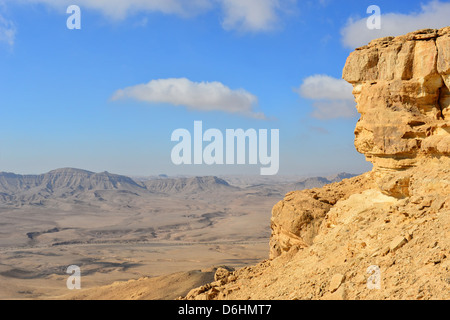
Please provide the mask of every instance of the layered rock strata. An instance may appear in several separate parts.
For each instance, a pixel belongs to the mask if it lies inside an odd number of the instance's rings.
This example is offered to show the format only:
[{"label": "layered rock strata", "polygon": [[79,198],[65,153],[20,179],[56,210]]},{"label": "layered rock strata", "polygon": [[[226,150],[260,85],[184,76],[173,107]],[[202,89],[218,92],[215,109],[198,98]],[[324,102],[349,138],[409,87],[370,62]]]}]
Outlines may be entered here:
[{"label": "layered rock strata", "polygon": [[343,70],[343,78],[353,85],[358,111],[361,115],[355,130],[355,147],[375,166],[371,173],[318,190],[299,192],[287,195],[285,199],[274,207],[272,219],[271,258],[276,257],[293,246],[305,247],[310,245],[329,209],[339,200],[344,200],[358,189],[363,190],[372,188],[374,182],[384,194],[398,198],[421,197],[438,198],[440,202],[450,194],[448,180],[443,178],[441,169],[449,168],[450,138],[450,26],[439,30],[428,29],[416,31],[403,36],[377,39],[351,53]]}]

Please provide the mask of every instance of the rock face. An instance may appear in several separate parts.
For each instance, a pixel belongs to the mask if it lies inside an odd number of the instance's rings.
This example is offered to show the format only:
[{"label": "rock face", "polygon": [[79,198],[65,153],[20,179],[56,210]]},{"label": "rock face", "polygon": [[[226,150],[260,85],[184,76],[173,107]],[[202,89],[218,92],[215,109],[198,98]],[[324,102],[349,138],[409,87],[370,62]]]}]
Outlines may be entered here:
[{"label": "rock face", "polygon": [[449,168],[450,138],[450,26],[439,30],[421,30],[395,38],[390,37],[374,40],[366,46],[358,49],[349,56],[343,72],[343,78],[353,84],[357,107],[361,117],[355,129],[355,145],[358,151],[366,155],[366,158],[374,164],[374,174],[379,187],[383,193],[399,198],[415,196],[437,197],[439,201],[448,195],[449,185],[443,174],[443,169]]},{"label": "rock face", "polygon": [[339,200],[343,200],[359,190],[364,190],[374,186],[372,175],[368,172],[367,174],[349,179],[345,179],[340,182],[331,184],[323,188],[319,188],[292,192],[287,194],[284,200],[275,205],[272,211],[271,225],[272,233],[270,243],[270,257],[274,258],[285,252],[289,251],[292,247],[303,248],[310,246],[320,229],[321,224],[329,211]]},{"label": "rock face", "polygon": [[311,245],[325,216],[337,201],[346,199],[357,190],[363,191],[374,187],[373,182],[384,194],[401,199],[413,196],[433,198],[440,204],[448,197],[450,188],[449,181],[444,179],[443,170],[450,168],[450,27],[439,30],[420,30],[403,36],[382,38],[374,41],[350,54],[343,71],[343,78],[353,85],[358,111],[361,115],[355,130],[355,147],[375,166],[371,173],[317,190],[308,190],[287,195],[285,199],[274,207],[272,217],[271,258],[275,258],[293,246],[304,247]]},{"label": "rock face", "polygon": [[373,41],[366,46],[358,49],[349,56],[343,72],[343,78],[353,84],[358,112],[362,115],[355,129],[355,145],[358,151],[366,155],[367,160],[373,163],[381,189],[388,194],[398,197],[408,197],[411,173],[399,173],[413,167],[427,166],[450,156],[450,27],[439,30],[420,30],[403,36],[378,39]]},{"label": "rock face", "polygon": [[[358,112],[362,115],[355,129],[355,146],[374,166],[371,172],[317,189],[291,192],[273,208],[271,222],[270,259],[256,266],[237,270],[228,284],[215,286],[219,298],[236,299],[450,299],[450,55],[450,26],[439,30],[420,30],[403,36],[378,39],[350,54],[343,72],[343,78],[353,84]],[[375,290],[367,284],[374,279],[367,273],[379,269],[381,282]]]},{"label": "rock face", "polygon": [[376,168],[383,168],[400,170],[419,165],[430,158],[436,158],[450,155],[450,27],[439,30],[421,30],[395,38],[390,37],[372,41],[369,45],[358,49],[349,56],[343,72],[343,78],[353,84],[358,112],[362,115],[355,131],[355,144],[358,151],[365,154],[368,160],[372,162]]}]

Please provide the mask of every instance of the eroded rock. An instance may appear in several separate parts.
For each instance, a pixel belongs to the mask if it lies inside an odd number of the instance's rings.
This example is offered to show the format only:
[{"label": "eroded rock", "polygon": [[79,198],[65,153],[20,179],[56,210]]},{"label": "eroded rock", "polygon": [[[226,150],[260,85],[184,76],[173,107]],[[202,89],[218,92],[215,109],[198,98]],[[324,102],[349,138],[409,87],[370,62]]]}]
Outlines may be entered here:
[{"label": "eroded rock", "polygon": [[403,36],[373,41],[368,45],[350,54],[343,72],[343,78],[353,84],[357,107],[361,117],[355,129],[355,145],[358,151],[366,155],[367,159],[374,164],[375,170],[380,169],[402,170],[420,165],[430,157],[448,156],[450,143],[450,95],[450,28],[445,28],[439,31],[430,29],[420,30]]}]

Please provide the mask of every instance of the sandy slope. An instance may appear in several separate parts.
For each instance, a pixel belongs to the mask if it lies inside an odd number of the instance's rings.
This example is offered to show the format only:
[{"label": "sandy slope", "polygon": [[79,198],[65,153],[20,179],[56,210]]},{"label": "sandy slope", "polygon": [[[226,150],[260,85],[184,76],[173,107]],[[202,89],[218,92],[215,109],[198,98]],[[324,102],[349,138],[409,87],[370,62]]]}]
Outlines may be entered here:
[{"label": "sandy slope", "polygon": [[98,287],[90,289],[83,290],[59,297],[57,299],[72,300],[172,300],[185,295],[194,287],[201,286],[214,280],[215,268],[207,270],[198,270],[186,272],[181,272],[163,276],[150,278],[146,277],[136,280],[132,280],[121,282],[116,282],[111,285]]}]

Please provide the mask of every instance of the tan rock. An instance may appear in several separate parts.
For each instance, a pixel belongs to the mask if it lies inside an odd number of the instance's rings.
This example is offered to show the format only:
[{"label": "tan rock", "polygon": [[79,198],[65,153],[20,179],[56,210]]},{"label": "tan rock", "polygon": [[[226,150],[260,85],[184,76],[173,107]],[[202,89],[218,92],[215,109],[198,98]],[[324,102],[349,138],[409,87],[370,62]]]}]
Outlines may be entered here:
[{"label": "tan rock", "polygon": [[337,274],[333,276],[330,282],[329,289],[330,292],[332,293],[339,289],[339,288],[344,281],[345,280],[345,276],[341,274]]},{"label": "tan rock", "polygon": [[335,292],[324,295],[323,300],[347,300],[347,292],[345,286],[341,286],[340,288],[335,291]]},{"label": "tan rock", "polygon": [[391,242],[389,247],[391,252],[394,252],[399,249],[407,243],[407,239],[404,238],[406,237],[400,236],[396,236]]},{"label": "tan rock", "polygon": [[324,219],[329,211],[338,201],[346,199],[357,190],[362,191],[374,187],[373,177],[370,173],[350,179],[346,179],[340,182],[332,184],[321,189],[317,189],[298,191],[287,194],[284,200],[275,205],[272,211],[271,225],[272,233],[270,241],[270,258],[273,259],[295,247],[300,248],[304,248],[312,245],[315,237],[318,233]]},{"label": "tan rock", "polygon": [[436,44],[439,54],[437,66],[437,71],[441,74],[450,74],[450,33],[448,33],[436,39]]},{"label": "tan rock", "polygon": [[215,275],[214,277],[215,281],[227,281],[233,270],[234,272],[234,269],[233,268],[225,267],[219,267],[216,271]]},{"label": "tan rock", "polygon": [[[368,46],[350,54],[343,72],[343,78],[354,85],[354,93],[361,118],[355,130],[355,144],[358,151],[365,154],[368,160],[374,163],[375,169],[385,169],[402,170],[419,165],[430,156],[449,155],[450,117],[445,117],[449,112],[450,96],[449,91],[450,57],[450,33],[446,29],[441,32],[436,30],[426,29],[403,36],[379,41],[374,41]],[[391,188],[392,193],[402,197],[405,193],[397,188]]]}]

